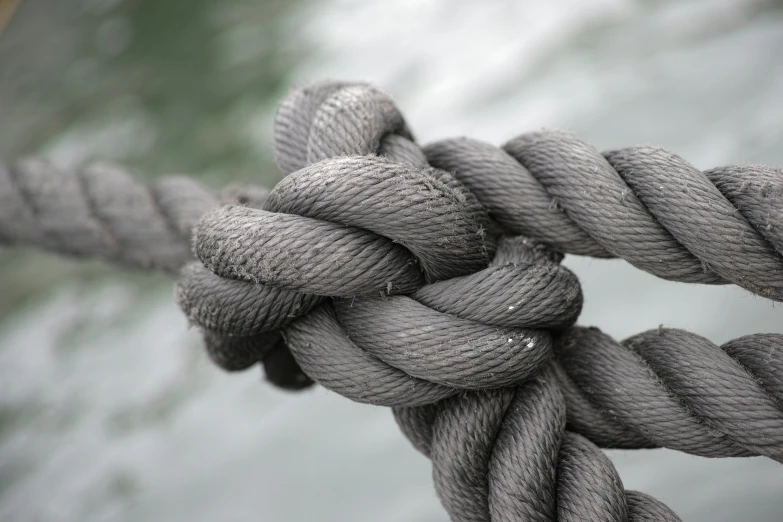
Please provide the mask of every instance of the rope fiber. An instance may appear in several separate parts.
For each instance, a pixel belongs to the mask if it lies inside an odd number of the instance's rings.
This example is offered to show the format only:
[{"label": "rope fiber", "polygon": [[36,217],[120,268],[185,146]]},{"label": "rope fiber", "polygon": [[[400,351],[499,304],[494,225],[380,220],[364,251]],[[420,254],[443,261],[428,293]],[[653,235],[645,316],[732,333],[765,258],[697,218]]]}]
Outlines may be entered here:
[{"label": "rope fiber", "polygon": [[518,136],[500,148],[469,138],[448,139],[419,148],[400,111],[386,94],[366,84],[326,82],[295,88],[280,105],[274,131],[276,160],[285,177],[272,190],[231,187],[218,196],[188,178],[166,178],[147,186],[117,167],[100,164],[78,172],[58,169],[39,159],[0,167],[0,240],[177,275],[175,298],[191,322],[202,330],[208,355],[223,369],[238,372],[261,362],[270,382],[288,389],[302,389],[315,382],[352,400],[391,407],[399,426],[412,445],[432,460],[436,492],[453,521],[679,521],[663,503],[639,492],[625,490],[614,466],[599,448],[666,448],[709,457],[765,456],[783,463],[783,334],[751,334],[718,346],[695,334],[661,327],[618,342],[597,329],[574,326],[583,305],[579,279],[559,263],[566,253],[604,258],[619,257],[660,278],[691,283],[738,285],[758,295],[783,302],[783,171],[761,166],[728,166],[701,172],[676,155],[655,147],[633,147],[601,153],[569,132],[547,130]]}]

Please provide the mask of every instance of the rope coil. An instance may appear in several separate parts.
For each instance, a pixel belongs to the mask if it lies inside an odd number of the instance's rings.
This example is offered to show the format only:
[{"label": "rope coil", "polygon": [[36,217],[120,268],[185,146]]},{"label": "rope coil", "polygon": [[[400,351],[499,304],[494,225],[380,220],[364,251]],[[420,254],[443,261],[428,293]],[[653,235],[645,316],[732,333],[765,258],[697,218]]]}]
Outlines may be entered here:
[{"label": "rope coil", "polygon": [[[652,274],[675,281],[737,285],[774,300],[783,300],[783,172],[763,166],[731,166],[701,172],[665,149],[636,147],[601,153],[568,132],[545,131],[519,136],[500,148],[466,138],[443,140],[420,149],[391,98],[365,84],[323,83],[295,89],[282,104],[275,122],[275,158],[286,177],[270,192],[260,189],[230,190],[219,199],[190,180],[170,179],[146,188],[115,168],[62,174],[35,160],[0,170],[0,241],[25,243],[171,273],[182,267],[174,294],[186,315],[202,329],[210,358],[229,371],[241,370],[261,361],[271,382],[294,390],[316,382],[353,400],[392,407],[400,428],[413,445],[432,460],[436,490],[452,520],[680,520],[664,504],[642,493],[625,491],[613,465],[597,447],[641,448],[664,447],[709,457],[766,456],[783,463],[783,334],[757,334],[736,339],[718,347],[695,334],[669,329],[650,330],[619,343],[598,330],[573,326],[583,305],[578,278],[559,264],[563,253],[622,258]],[[186,251],[191,233],[195,263]]]}]

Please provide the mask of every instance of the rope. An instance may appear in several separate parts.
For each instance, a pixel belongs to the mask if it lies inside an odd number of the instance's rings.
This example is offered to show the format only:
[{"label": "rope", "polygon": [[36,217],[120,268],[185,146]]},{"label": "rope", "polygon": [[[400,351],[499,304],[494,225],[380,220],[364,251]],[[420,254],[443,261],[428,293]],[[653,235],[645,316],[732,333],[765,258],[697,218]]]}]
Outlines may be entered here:
[{"label": "rope", "polygon": [[[669,280],[715,284],[734,283],[760,295],[783,301],[783,177],[778,169],[732,166],[702,172],[661,148],[635,147],[601,154],[569,133],[546,131],[520,136],[500,148],[464,138],[418,148],[396,105],[382,92],[363,84],[325,83],[295,89],[282,104],[275,123],[275,155],[285,177],[271,192],[255,189],[225,194],[222,202],[192,181],[173,179],[146,187],[115,168],[63,174],[36,160],[0,170],[0,239],[172,273],[182,267],[174,295],[191,321],[202,329],[210,358],[227,370],[242,370],[261,360],[271,382],[294,390],[316,382],[353,400],[392,407],[401,429],[415,447],[431,458],[439,497],[453,520],[679,520],[664,504],[641,493],[625,491],[613,465],[597,447],[645,448],[661,446],[712,457],[762,455],[783,462],[783,335],[759,334],[736,339],[719,347],[694,334],[661,328],[618,343],[596,329],[573,326],[583,304],[578,279],[559,263],[564,253],[623,258],[642,269]],[[196,262],[187,252],[185,240],[192,234]]]},{"label": "rope", "polygon": [[565,333],[556,344],[557,360],[561,367],[560,380],[569,405],[569,427],[603,446],[634,448],[660,446],[708,457],[736,457],[762,455],[783,463],[783,334],[757,334],[735,339],[720,347],[697,335],[679,330],[659,329],[638,334],[620,343],[594,328],[574,328]]},{"label": "rope", "polygon": [[[61,169],[42,159],[27,159],[10,166],[0,162],[0,243],[34,246],[79,258],[97,258],[127,267],[159,271],[175,277],[182,268],[198,285],[199,297],[210,300],[208,280],[198,279],[198,273],[206,271],[200,263],[194,263],[190,245],[193,227],[207,211],[222,204],[262,205],[269,192],[259,187],[227,187],[219,197],[189,177],[168,177],[146,185],[116,165],[96,164],[81,171]],[[313,383],[300,372],[279,334],[226,339],[202,328],[209,354],[218,365],[229,370],[241,370],[261,361],[269,381],[284,388],[299,389]],[[252,292],[244,302],[241,295],[232,295],[232,303],[248,307],[270,306],[274,315],[263,319],[282,324],[296,307],[311,308],[319,299],[303,295],[287,309],[280,308],[285,304],[278,297],[285,290],[271,290],[265,302],[252,300]],[[209,327],[206,317],[200,316],[198,323]],[[247,290],[243,285],[235,287],[238,291]]]},{"label": "rope", "polygon": [[675,521],[679,519],[672,511],[655,499],[636,491],[624,491],[620,478],[607,456],[584,437],[565,430],[566,407],[553,372],[551,367],[522,385],[497,390],[465,393],[433,405],[415,408],[396,408],[394,413],[400,427],[415,446],[432,460],[434,481],[438,495],[452,520],[567,521],[617,521],[636,520]]},{"label": "rope", "polygon": [[142,184],[120,168],[103,164],[94,165],[80,172],[60,169],[43,160],[31,159],[22,161],[10,167],[0,164],[0,242],[35,246],[76,257],[97,258],[130,267],[155,270],[174,275],[192,256],[188,247],[192,228],[205,212],[219,204],[218,199],[192,179],[181,177],[163,179],[150,185]]},{"label": "rope", "polygon": [[783,213],[780,203],[783,192],[782,170],[759,166],[731,166],[700,172],[677,155],[655,147],[634,147],[601,153],[569,132],[544,131],[519,136],[499,148],[466,138],[441,141],[424,148],[430,165],[450,171],[489,208],[490,213],[512,233],[525,235],[548,244],[560,252],[603,257],[619,257],[660,278],[682,282],[717,284],[733,283],[759,295],[779,301],[783,298]]}]

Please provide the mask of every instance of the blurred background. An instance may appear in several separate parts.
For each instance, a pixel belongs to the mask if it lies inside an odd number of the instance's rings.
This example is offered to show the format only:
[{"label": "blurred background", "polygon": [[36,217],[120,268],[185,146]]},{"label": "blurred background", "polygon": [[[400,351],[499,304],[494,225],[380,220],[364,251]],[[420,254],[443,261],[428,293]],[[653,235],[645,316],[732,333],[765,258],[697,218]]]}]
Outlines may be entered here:
[{"label": "blurred background", "polygon": [[[601,149],[648,143],[668,147],[703,168],[741,161],[783,166],[783,2],[747,0],[576,0],[471,2],[460,0],[365,2],[354,0],[21,0],[0,38],[0,157],[9,162],[36,153],[68,167],[105,159],[131,167],[143,178],[185,172],[216,188],[233,181],[273,185],[278,177],[271,150],[272,121],[278,100],[296,82],[327,78],[371,81],[397,99],[420,142],[464,134],[499,144],[518,133],[545,127],[570,128]],[[429,462],[411,448],[398,431],[389,410],[356,404],[319,388],[293,395],[264,384],[258,369],[230,376],[211,366],[172,299],[171,282],[159,276],[124,271],[95,262],[75,262],[28,250],[0,248],[0,521],[343,521],[446,521],[431,484]],[[586,298],[581,324],[594,324],[619,338],[663,324],[695,331],[718,343],[751,332],[783,332],[783,311],[739,288],[691,286],[660,281],[621,262],[569,257],[565,261],[581,278]],[[610,453],[627,488],[650,492],[673,507],[687,521],[783,521],[783,467],[765,459],[708,460],[663,450]]]}]

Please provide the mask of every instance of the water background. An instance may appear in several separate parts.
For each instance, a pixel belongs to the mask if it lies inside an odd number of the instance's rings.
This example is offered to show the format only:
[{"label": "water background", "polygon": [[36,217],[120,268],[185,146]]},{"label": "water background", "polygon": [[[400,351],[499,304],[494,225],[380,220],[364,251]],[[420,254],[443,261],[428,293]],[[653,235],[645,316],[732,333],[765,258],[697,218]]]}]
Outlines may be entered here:
[{"label": "water background", "polygon": [[[572,129],[601,149],[638,144],[664,145],[702,169],[738,161],[783,166],[783,2],[744,0],[579,0],[527,1],[399,0],[394,2],[247,0],[23,0],[0,41],[0,156],[8,160],[39,153],[66,167],[109,159],[129,166],[145,179],[169,173],[188,173],[215,187],[234,181],[273,185],[278,175],[271,156],[271,126],[276,104],[293,83],[320,78],[367,80],[387,90],[398,101],[420,143],[463,134],[500,144],[515,134],[544,127]],[[76,262],[22,249],[0,249],[0,521],[54,521],[446,521],[432,488],[429,463],[411,448],[398,431],[388,410],[356,404],[320,388],[299,394],[282,393],[263,383],[257,370],[228,376],[209,364],[171,297],[171,283],[161,276],[125,272],[96,262]],[[660,281],[621,262],[570,257],[564,262],[580,276],[586,298],[581,324],[593,324],[619,338],[663,324],[695,331],[718,343],[753,332],[783,332],[782,308],[738,288],[694,286]],[[711,460],[657,450],[610,452],[627,488],[639,489],[663,499],[687,521],[783,521],[783,468],[765,459]]]}]

